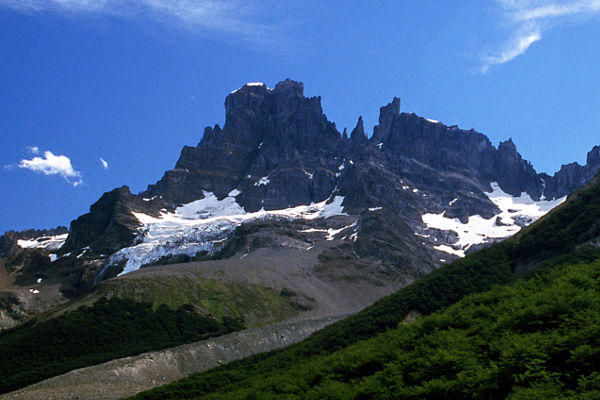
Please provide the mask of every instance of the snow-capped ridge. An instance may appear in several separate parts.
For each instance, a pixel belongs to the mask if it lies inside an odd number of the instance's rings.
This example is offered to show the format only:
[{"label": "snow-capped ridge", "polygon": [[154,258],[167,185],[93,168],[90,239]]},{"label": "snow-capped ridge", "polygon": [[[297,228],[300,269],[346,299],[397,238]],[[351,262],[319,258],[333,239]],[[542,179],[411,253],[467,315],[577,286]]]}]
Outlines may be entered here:
[{"label": "snow-capped ridge", "polygon": [[[248,82],[240,88],[234,90],[229,94],[233,94],[237,92],[241,89],[247,86],[248,87],[253,87],[266,86],[264,83],[260,82]],[[268,90],[268,87],[267,88]]]}]

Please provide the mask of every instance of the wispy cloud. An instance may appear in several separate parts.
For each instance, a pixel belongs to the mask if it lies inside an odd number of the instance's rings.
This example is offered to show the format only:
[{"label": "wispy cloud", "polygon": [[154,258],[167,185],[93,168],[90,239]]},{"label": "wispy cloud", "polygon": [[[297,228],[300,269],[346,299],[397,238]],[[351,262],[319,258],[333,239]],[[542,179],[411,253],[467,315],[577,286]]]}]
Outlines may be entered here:
[{"label": "wispy cloud", "polygon": [[73,168],[71,161],[67,156],[61,155],[55,155],[49,151],[45,151],[43,157],[34,157],[30,160],[24,159],[19,162],[18,167],[30,170],[37,173],[41,173],[45,175],[58,175],[63,177],[67,182],[71,183],[75,186],[79,185],[83,182],[81,178],[81,173]]},{"label": "wispy cloud", "polygon": [[100,156],[99,160],[101,164],[104,169],[108,169],[108,165],[107,161],[106,161],[101,157]]},{"label": "wispy cloud", "polygon": [[0,7],[8,8],[25,13],[61,13],[102,14],[127,19],[138,19],[143,18],[161,22],[173,23],[180,27],[207,33],[220,33],[231,34],[249,41],[266,41],[275,37],[279,30],[276,25],[269,25],[261,22],[265,12],[264,5],[258,0],[245,1],[237,0],[222,0],[218,1],[210,0],[0,0]]},{"label": "wispy cloud", "polygon": [[542,39],[545,32],[560,23],[568,21],[578,21],[596,15],[600,13],[600,0],[568,0],[559,2],[546,0],[497,0],[511,33],[509,39],[500,50],[493,52],[482,57],[482,73],[487,72],[491,66],[506,63],[523,54],[536,42]]},{"label": "wispy cloud", "polygon": [[39,147],[37,146],[27,146],[27,150],[33,154],[39,154]]}]

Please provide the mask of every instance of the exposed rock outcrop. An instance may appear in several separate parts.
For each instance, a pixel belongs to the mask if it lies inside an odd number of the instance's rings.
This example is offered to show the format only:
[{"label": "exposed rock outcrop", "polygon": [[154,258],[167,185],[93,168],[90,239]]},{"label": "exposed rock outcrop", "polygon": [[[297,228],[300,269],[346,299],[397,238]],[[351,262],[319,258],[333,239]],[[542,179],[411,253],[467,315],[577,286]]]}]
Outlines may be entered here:
[{"label": "exposed rock outcrop", "polygon": [[540,176],[545,186],[543,195],[547,198],[555,198],[560,197],[581,187],[590,181],[600,169],[600,146],[595,146],[587,155],[586,165],[582,166],[575,162],[562,166],[561,169],[552,176],[542,173]]}]

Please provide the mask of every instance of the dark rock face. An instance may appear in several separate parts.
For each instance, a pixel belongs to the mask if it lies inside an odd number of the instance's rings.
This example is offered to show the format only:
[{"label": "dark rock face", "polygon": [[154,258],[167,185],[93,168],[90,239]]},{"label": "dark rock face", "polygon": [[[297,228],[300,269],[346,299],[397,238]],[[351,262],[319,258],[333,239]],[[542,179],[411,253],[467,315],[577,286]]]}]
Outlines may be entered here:
[{"label": "dark rock face", "polygon": [[[334,171],[340,163],[342,138],[332,122],[328,121],[323,113],[319,97],[307,98],[303,97],[303,84],[287,80],[279,83],[272,91],[263,85],[255,86],[245,86],[226,97],[226,120],[224,128],[206,128],[202,141],[195,147],[185,147],[174,169],[166,173],[162,180],[155,185],[151,185],[143,195],[147,197],[161,196],[174,204],[189,202],[203,197],[203,190],[213,192],[221,199],[234,188],[239,188],[243,194],[237,199],[248,210],[275,209],[327,199],[334,186]],[[260,178],[268,179],[268,184],[260,184]]]},{"label": "dark rock face", "polygon": [[499,144],[495,159],[494,168],[491,172],[490,176],[496,179],[500,186],[506,192],[517,197],[523,192],[528,192],[533,199],[538,200],[542,194],[543,189],[540,179],[530,163],[522,159],[521,155],[517,151],[515,144],[510,139]]},{"label": "dark rock face", "polygon": [[582,166],[577,163],[572,163],[562,166],[561,169],[552,176],[543,173],[540,175],[545,185],[544,195],[548,198],[559,198],[581,187],[590,181],[597,174],[600,169],[600,146],[595,146],[587,155],[587,160],[586,165]]},{"label": "dark rock face", "polygon": [[[413,114],[400,113],[400,99],[396,98],[380,110],[379,124],[375,127],[371,140],[367,137],[361,117],[349,136],[340,135],[333,123],[327,121],[320,104],[320,98],[304,98],[302,83],[286,80],[272,90],[263,85],[246,85],[226,98],[226,122],[224,127],[207,128],[203,138],[197,147],[185,147],[174,169],[167,172],[162,179],[141,195],[149,198],[160,196],[172,206],[202,198],[204,189],[223,199],[233,188],[242,191],[236,200],[248,211],[278,209],[325,200],[335,193],[347,197],[344,205],[356,211],[374,204],[388,204],[404,218],[416,218],[425,210],[439,212],[446,210],[453,216],[464,219],[473,214],[491,216],[497,210],[482,191],[490,189],[489,183],[496,180],[502,189],[514,196],[526,191],[536,200],[542,195],[542,183],[532,166],[520,157],[512,140],[500,144],[496,149],[484,135],[472,130],[466,131],[421,118]],[[403,193],[401,187],[420,188],[422,194]],[[444,205],[458,196],[460,200],[451,209]],[[372,180],[367,190],[364,183]],[[423,193],[431,197],[424,200]]]},{"label": "dark rock face", "polygon": [[132,215],[131,211],[139,211],[147,208],[139,197],[131,194],[127,185],[106,193],[95,203],[90,208],[90,212],[81,216],[72,222],[69,234],[65,243],[60,250],[62,254],[89,246],[94,252],[108,254],[131,244],[135,236],[134,232],[140,224],[138,220]]}]

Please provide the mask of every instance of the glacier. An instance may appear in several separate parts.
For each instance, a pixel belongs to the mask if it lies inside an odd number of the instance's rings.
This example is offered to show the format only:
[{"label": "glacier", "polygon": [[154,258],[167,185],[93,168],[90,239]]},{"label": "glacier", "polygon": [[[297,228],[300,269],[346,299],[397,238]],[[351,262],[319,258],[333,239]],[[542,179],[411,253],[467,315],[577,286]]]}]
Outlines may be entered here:
[{"label": "glacier", "polygon": [[132,213],[142,225],[139,229],[134,245],[120,250],[109,256],[108,266],[125,261],[125,265],[121,275],[137,270],[143,265],[153,262],[165,256],[180,255],[194,256],[201,252],[213,253],[222,249],[235,228],[245,222],[262,219],[302,219],[309,220],[347,214],[343,210],[343,196],[336,196],[325,201],[278,210],[247,212],[237,202],[235,197],[242,192],[233,189],[228,196],[220,200],[212,193],[204,191],[204,198],[180,206],[173,212],[162,212],[158,218],[142,213]]}]

